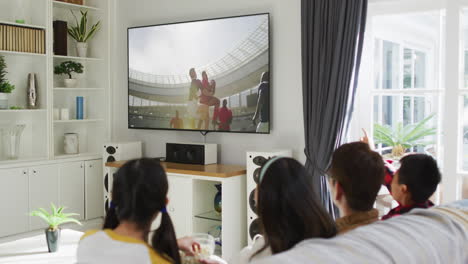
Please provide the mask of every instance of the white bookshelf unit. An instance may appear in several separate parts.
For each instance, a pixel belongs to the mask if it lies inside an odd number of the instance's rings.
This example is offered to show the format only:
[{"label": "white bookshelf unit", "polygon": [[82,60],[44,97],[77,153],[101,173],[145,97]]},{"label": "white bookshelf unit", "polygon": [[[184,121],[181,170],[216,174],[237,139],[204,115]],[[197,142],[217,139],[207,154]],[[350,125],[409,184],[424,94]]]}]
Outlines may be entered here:
[{"label": "white bookshelf unit", "polygon": [[[45,54],[0,50],[0,55],[4,56],[7,66],[7,78],[16,88],[9,96],[9,107],[18,107],[22,109],[10,110],[0,110],[0,126],[19,124],[27,125],[22,135],[19,156],[18,160],[8,160],[0,153],[0,170],[4,164],[9,166],[16,163],[20,166],[26,165],[31,160],[42,160],[46,161],[71,157],[84,157],[102,155],[101,145],[110,139],[110,20],[111,0],[85,0],[83,5],[72,4],[53,0],[5,0],[0,2],[0,24],[45,30],[46,44]],[[57,20],[66,21],[69,26],[76,24],[72,12],[80,19],[80,11],[88,11],[88,27],[98,21],[102,22],[99,31],[88,42],[88,57],[78,57],[75,40],[68,36],[67,41],[68,56],[55,55],[53,51],[53,21]],[[54,75],[54,67],[63,61],[74,61],[83,64],[83,74],[72,74],[78,81],[76,88],[65,88],[63,81],[64,76]],[[38,109],[26,109],[27,95],[27,79],[29,73],[35,73],[37,78],[38,104]],[[64,133],[77,133],[79,137],[79,155],[66,155],[63,150]],[[85,100],[85,120],[76,120],[76,96],[83,96]],[[54,109],[69,108],[70,120],[54,120]],[[26,23],[22,24],[14,22],[19,18],[23,18]]]},{"label": "white bookshelf unit", "polygon": [[[0,237],[4,237],[41,229],[45,226],[35,218],[29,217],[29,212],[40,207],[49,208],[51,202],[68,207],[70,212],[78,213],[80,219],[88,220],[103,217],[102,145],[110,139],[110,20],[111,0],[85,0],[83,6],[50,0],[0,0],[0,24],[24,27],[45,31],[45,54],[0,50],[0,55],[4,56],[7,66],[7,80],[15,86],[15,90],[9,95],[9,108],[14,105],[14,109],[0,110],[0,128],[15,125],[26,125],[22,134],[18,159],[9,160],[4,153],[3,137],[0,138],[0,211],[8,212],[0,221]],[[69,26],[75,23],[71,10],[80,18],[79,10],[88,11],[88,25],[101,21],[101,28],[88,43],[88,58],[77,57],[75,41],[68,35],[68,56],[56,56],[53,51],[53,21],[58,20],[67,21]],[[54,75],[54,66],[65,61],[79,62],[84,65],[83,74],[73,75],[78,81],[77,88],[64,88],[63,76]],[[38,109],[26,109],[28,73],[35,73],[37,79]],[[64,133],[77,133],[79,137],[79,154],[69,155],[64,153]],[[75,120],[76,96],[83,96],[85,100],[85,120]],[[55,108],[68,108],[71,120],[54,120],[54,112]],[[14,22],[19,18],[25,19],[24,25]]]}]

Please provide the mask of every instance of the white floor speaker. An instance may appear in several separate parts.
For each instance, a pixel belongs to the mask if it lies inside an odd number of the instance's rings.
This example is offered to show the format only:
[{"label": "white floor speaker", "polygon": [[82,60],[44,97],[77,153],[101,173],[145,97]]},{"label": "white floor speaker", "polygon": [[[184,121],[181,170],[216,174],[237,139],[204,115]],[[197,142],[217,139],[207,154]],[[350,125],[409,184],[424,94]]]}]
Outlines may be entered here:
[{"label": "white floor speaker", "polygon": [[111,162],[125,160],[137,159],[142,157],[142,142],[116,142],[114,143],[109,143],[104,145],[103,160],[104,169],[103,170],[104,174],[103,178],[104,182],[104,202],[105,214],[110,206],[110,194],[112,186],[112,182],[113,178],[112,169],[105,167],[105,162]]},{"label": "white floor speaker", "polygon": [[247,152],[247,189],[247,230],[248,244],[251,245],[253,237],[260,232],[259,228],[258,217],[256,211],[255,195],[255,191],[261,166],[267,161],[272,158],[277,156],[292,157],[292,150],[275,150],[273,151],[265,151],[261,152],[255,151],[251,151]]}]

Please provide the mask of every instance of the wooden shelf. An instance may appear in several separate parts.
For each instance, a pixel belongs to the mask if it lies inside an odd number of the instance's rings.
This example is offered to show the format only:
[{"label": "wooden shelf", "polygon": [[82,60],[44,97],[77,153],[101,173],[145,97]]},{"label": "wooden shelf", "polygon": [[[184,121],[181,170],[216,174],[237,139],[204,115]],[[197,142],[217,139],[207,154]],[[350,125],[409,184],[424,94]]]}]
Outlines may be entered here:
[{"label": "wooden shelf", "polygon": [[46,29],[46,27],[44,26],[34,25],[28,24],[24,24],[12,22],[9,22],[0,20],[0,24],[16,26],[23,27],[38,29]]},{"label": "wooden shelf", "polygon": [[105,120],[103,119],[86,119],[80,120],[73,119],[69,120],[54,120],[54,123],[57,124],[77,123],[85,123],[98,122],[102,122]]},{"label": "wooden shelf", "polygon": [[99,11],[103,11],[99,8],[97,8],[95,7],[82,5],[74,4],[58,1],[53,1],[54,7],[61,8],[67,8],[73,10],[82,10]]},{"label": "wooden shelf", "polygon": [[0,110],[0,113],[42,113],[40,112],[44,113],[48,110],[42,109],[20,109],[14,110],[10,109],[6,109],[4,110]]},{"label": "wooden shelf", "polygon": [[91,61],[103,61],[103,59],[97,58],[85,57],[81,57],[69,56],[53,55],[54,59],[61,59],[74,60]]},{"label": "wooden shelf", "polygon": [[68,91],[104,91],[104,88],[69,88],[61,87],[58,87],[54,88],[54,91],[63,91],[67,92]]},{"label": "wooden shelf", "polygon": [[[185,164],[166,162],[161,162],[161,165],[165,168],[166,172],[171,173],[177,173],[182,174],[202,176],[223,178],[227,178],[246,174],[246,169],[244,166],[234,165],[211,164],[207,165],[201,165]],[[104,165],[108,167],[120,168],[127,161],[117,161],[115,162],[109,162]]]},{"label": "wooden shelf", "polygon": [[0,50],[0,54],[13,55],[31,56],[42,57],[46,58],[46,54],[38,53],[19,52],[13,51]]}]

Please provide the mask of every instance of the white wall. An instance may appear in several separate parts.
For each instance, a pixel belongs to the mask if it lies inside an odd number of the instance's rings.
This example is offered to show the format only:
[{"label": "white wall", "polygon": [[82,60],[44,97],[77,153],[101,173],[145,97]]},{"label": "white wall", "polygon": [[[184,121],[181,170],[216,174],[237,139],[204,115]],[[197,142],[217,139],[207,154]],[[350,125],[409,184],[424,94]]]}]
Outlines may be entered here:
[{"label": "white wall", "polygon": [[207,135],[206,142],[219,144],[218,162],[228,164],[245,164],[245,151],[250,150],[259,150],[285,148],[293,149],[295,157],[304,162],[304,137],[302,105],[300,0],[196,0],[117,0],[115,8],[115,12],[113,77],[113,112],[112,139],[117,141],[140,140],[144,142],[144,155],[154,157],[165,156],[165,142],[203,142],[203,138],[199,132],[145,130],[127,130],[127,42],[126,35],[127,27],[228,16],[240,15],[267,12],[271,13],[271,34],[272,114],[271,135],[240,134],[232,133],[211,133]]}]

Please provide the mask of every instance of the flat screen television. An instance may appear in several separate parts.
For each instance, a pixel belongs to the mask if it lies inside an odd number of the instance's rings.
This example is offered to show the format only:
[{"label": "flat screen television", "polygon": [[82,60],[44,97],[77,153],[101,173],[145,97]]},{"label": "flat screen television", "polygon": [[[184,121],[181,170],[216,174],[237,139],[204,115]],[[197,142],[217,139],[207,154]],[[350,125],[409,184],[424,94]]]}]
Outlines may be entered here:
[{"label": "flat screen television", "polygon": [[270,44],[269,13],[259,14],[176,23],[128,28],[128,128],[147,129],[236,132],[245,133],[262,133],[266,134],[270,132]]}]

